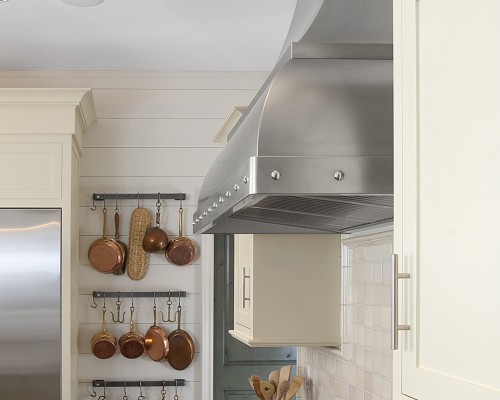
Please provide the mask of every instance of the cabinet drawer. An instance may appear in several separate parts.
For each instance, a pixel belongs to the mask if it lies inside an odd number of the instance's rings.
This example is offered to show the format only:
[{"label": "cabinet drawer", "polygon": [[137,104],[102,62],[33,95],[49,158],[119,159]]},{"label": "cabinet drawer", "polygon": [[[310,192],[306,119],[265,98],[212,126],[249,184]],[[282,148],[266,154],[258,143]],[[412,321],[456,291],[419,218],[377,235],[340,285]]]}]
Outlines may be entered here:
[{"label": "cabinet drawer", "polygon": [[62,143],[2,143],[0,146],[0,197],[13,199],[18,198],[61,198],[62,166]]}]

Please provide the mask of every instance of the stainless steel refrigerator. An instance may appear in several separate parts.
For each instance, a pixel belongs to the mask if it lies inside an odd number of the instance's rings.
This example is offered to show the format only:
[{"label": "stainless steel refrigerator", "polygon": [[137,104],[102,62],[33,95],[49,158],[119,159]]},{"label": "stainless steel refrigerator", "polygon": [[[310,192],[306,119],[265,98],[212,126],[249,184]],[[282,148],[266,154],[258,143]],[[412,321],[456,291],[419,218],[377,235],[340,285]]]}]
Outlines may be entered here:
[{"label": "stainless steel refrigerator", "polygon": [[60,399],[61,388],[61,313],[60,308],[61,244],[61,209],[0,209],[0,398],[16,400],[55,400]]}]

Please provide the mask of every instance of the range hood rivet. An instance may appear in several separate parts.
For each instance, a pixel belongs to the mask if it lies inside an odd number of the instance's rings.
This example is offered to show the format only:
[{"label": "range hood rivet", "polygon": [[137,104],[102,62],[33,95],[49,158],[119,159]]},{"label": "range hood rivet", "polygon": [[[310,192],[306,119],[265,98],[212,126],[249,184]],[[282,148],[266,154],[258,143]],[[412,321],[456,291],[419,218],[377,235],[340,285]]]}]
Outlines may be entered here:
[{"label": "range hood rivet", "polygon": [[243,183],[247,184],[249,180],[247,176],[244,176],[243,181]]},{"label": "range hood rivet", "polygon": [[218,206],[218,205],[215,201],[212,206],[215,208],[219,207]]},{"label": "range hood rivet", "polygon": [[275,170],[271,172],[271,178],[274,180],[279,180],[281,176],[279,171]]},{"label": "range hood rivet", "polygon": [[208,215],[206,211],[204,213],[203,211],[203,216],[207,216]]},{"label": "range hood rivet", "polygon": [[209,212],[207,213],[211,213],[213,211],[212,208],[209,207],[207,211]]},{"label": "range hood rivet", "polygon": [[226,196],[228,199],[231,195],[231,192],[229,191],[230,190],[226,191]]},{"label": "range hood rivet", "polygon": [[338,181],[342,181],[344,179],[344,175],[345,176],[343,171],[337,170],[334,174],[334,179]]},{"label": "range hood rivet", "polygon": [[219,197],[219,203],[222,203],[224,201],[223,197]]},{"label": "range hood rivet", "polygon": [[234,186],[234,191],[238,191],[239,190],[239,186],[240,185],[236,184]]}]

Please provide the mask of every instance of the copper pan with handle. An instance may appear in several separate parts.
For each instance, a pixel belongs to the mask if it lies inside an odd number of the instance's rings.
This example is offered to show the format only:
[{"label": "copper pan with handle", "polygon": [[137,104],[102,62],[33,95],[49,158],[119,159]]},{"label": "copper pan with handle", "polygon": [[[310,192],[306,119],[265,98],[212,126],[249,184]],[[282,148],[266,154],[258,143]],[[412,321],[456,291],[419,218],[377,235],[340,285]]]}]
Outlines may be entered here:
[{"label": "copper pan with handle", "polygon": [[187,237],[183,237],[183,209],[181,204],[179,211],[179,236],[169,241],[165,252],[165,256],[168,261],[172,264],[179,266],[184,266],[192,262],[192,261],[196,255],[196,247],[193,241]]},{"label": "copper pan with handle", "polygon": [[107,210],[104,204],[103,211],[103,232],[102,237],[94,241],[90,246],[88,250],[88,258],[91,265],[98,271],[104,273],[112,273],[121,268],[125,260],[125,256],[123,250],[118,243],[114,239],[106,238],[107,224]]},{"label": "copper pan with handle", "polygon": [[179,304],[177,308],[176,316],[178,325],[177,329],[169,334],[168,339],[170,348],[168,353],[167,360],[172,367],[177,370],[184,370],[191,364],[194,358],[195,350],[194,342],[189,333],[180,328],[182,309],[180,303],[180,295],[179,297]]},{"label": "copper pan with handle", "polygon": [[117,269],[112,273],[115,275],[123,275],[126,270],[127,247],[125,243],[120,240],[120,218],[118,206],[117,195],[116,196],[116,200],[114,220],[115,228],[115,240],[121,248],[123,253],[123,261],[121,267]]},{"label": "copper pan with handle", "polygon": [[149,328],[144,337],[145,339],[145,349],[148,356],[154,361],[160,361],[164,360],[167,356],[169,352],[169,344],[167,335],[165,331],[160,327],[156,325],[156,307],[155,294],[154,292],[153,321],[153,325]]},{"label": "copper pan with handle", "polygon": [[143,335],[135,331],[134,326],[134,313],[135,309],[133,303],[133,296],[132,299],[132,304],[130,308],[130,331],[122,335],[119,340],[119,345],[121,353],[125,358],[134,359],[140,357],[144,353],[145,349],[145,340]]},{"label": "copper pan with handle", "polygon": [[111,357],[115,354],[117,341],[113,334],[106,331],[106,307],[104,303],[102,310],[102,330],[94,335],[91,340],[91,349],[93,354],[98,358],[103,359],[107,359]]}]

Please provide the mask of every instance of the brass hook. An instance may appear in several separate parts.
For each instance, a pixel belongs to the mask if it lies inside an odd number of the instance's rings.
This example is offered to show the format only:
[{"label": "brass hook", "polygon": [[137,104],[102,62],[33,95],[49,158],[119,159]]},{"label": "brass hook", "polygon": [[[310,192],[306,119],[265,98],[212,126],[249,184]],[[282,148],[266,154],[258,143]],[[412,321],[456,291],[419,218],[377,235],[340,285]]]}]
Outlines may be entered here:
[{"label": "brass hook", "polygon": [[92,196],[92,207],[90,207],[90,210],[95,211],[97,210],[97,208],[95,204],[95,192]]},{"label": "brass hook", "polygon": [[164,315],[162,311],[160,311],[162,321],[166,323],[171,322],[176,322],[176,314],[174,314],[174,318],[172,321],[171,316],[171,308],[172,302],[171,297],[171,293],[169,290],[168,294],[167,307],[168,305],[167,316],[167,320],[164,319]]},{"label": "brass hook", "polygon": [[87,390],[90,397],[94,398],[97,397],[97,393],[96,393],[93,385],[91,383],[92,393],[91,393]]},{"label": "brass hook", "polygon": [[124,381],[123,383],[124,387],[123,385],[124,393],[123,400],[128,400],[128,397],[126,391],[126,382]]},{"label": "brass hook", "polygon": [[118,207],[118,195],[119,194],[115,193],[115,213],[118,213],[119,212]]},{"label": "brass hook", "polygon": [[174,400],[178,400],[179,398],[177,390],[178,388],[177,386],[178,382],[176,378],[175,383],[175,391]]},{"label": "brass hook", "polygon": [[139,395],[138,400],[145,400],[145,396],[143,396],[142,391],[142,381],[139,381],[140,391],[140,397]]},{"label": "brass hook", "polygon": [[161,400],[165,400],[166,391],[165,388],[165,381],[162,381],[162,384],[161,397],[162,395]]},{"label": "brass hook", "polygon": [[140,195],[141,194],[137,193],[137,205],[139,209],[140,207]]},{"label": "brass hook", "polygon": [[98,400],[105,400],[107,398],[106,393],[106,381],[104,381],[103,391],[103,395],[99,396]]},{"label": "brass hook", "polygon": [[97,308],[97,303],[96,303],[94,295],[92,297],[92,301],[91,308]]},{"label": "brass hook", "polygon": [[116,319],[115,316],[113,312],[111,311],[113,323],[123,323],[125,319],[125,317],[126,311],[125,311],[120,320],[120,314],[121,304],[120,297],[120,293],[118,290],[118,296],[116,304],[117,310],[117,315]]}]

